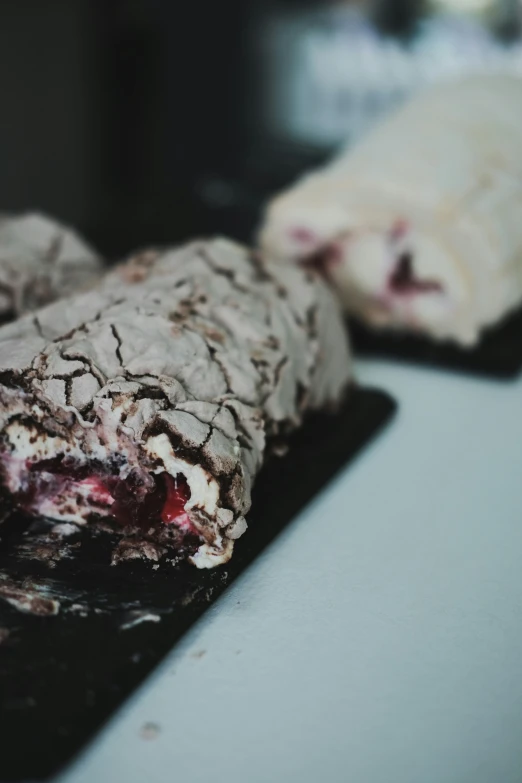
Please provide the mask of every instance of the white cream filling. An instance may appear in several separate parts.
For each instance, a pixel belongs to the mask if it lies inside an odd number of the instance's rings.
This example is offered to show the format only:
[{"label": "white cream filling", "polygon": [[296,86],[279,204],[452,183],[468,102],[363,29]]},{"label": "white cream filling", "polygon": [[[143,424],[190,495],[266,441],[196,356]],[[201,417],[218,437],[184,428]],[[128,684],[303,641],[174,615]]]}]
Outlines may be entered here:
[{"label": "white cream filling", "polygon": [[[8,442],[13,447],[14,455],[5,461],[6,476],[9,491],[15,493],[22,489],[23,480],[27,472],[26,461],[37,462],[63,455],[84,463],[86,456],[78,445],[74,445],[60,437],[38,432],[14,420],[5,430]],[[210,515],[223,516],[222,524],[226,524],[231,513],[224,509],[218,509],[219,484],[201,465],[193,465],[175,456],[171,443],[167,435],[163,433],[147,440],[143,448],[150,457],[161,461],[165,471],[174,477],[182,473],[192,494],[185,505],[186,512],[197,506]],[[89,503],[82,504],[82,499],[89,501],[94,489],[90,478],[74,483],[74,493],[68,492],[44,499],[39,507],[39,512],[44,516],[78,524],[85,524],[87,515],[90,511]],[[202,544],[190,560],[198,568],[212,568],[229,561],[235,541],[218,535],[215,544]],[[99,443],[92,443],[93,449],[88,458],[103,460],[110,456],[107,447]],[[101,514],[108,513],[112,499],[107,492],[107,509],[96,509]],[[162,472],[163,468],[157,468],[156,473]],[[33,414],[38,414],[39,410],[33,410]]]},{"label": "white cream filling", "polygon": [[84,461],[85,456],[79,447],[73,445],[58,436],[52,436],[46,433],[38,433],[15,420],[6,429],[7,440],[14,448],[17,459],[22,460],[30,459],[39,461],[49,459],[62,454]]},{"label": "white cream filling", "polygon": [[[85,462],[85,454],[79,447],[58,436],[52,436],[47,433],[41,433],[17,421],[12,421],[5,430],[8,443],[13,447],[14,457],[5,462],[7,476],[8,488],[11,492],[15,493],[20,490],[26,470],[26,460],[37,462],[51,459],[60,455],[65,455],[80,462]],[[107,448],[98,442],[93,444],[94,448],[90,458],[105,461],[108,457]],[[47,513],[42,510],[43,514]]]},{"label": "white cream filling", "polygon": [[[215,479],[204,469],[198,465],[193,465],[175,456],[170,440],[164,432],[148,439],[143,448],[151,458],[161,460],[167,473],[174,477],[181,473],[186,480],[192,495],[184,507],[187,511],[196,506],[202,509],[212,516],[216,513],[219,496],[219,486]],[[159,468],[156,472],[161,472]]]},{"label": "white cream filling", "polygon": [[200,546],[195,554],[189,558],[190,562],[199,569],[212,568],[225,563],[229,561],[232,555],[234,546],[234,541],[229,539],[224,539],[222,548],[207,544]]},{"label": "white cream filling", "polygon": [[[25,460],[36,462],[54,458],[58,455],[64,455],[80,462],[85,462],[85,454],[78,445],[72,444],[60,437],[37,432],[14,420],[6,429],[7,438],[16,456],[7,462],[7,469],[10,492],[17,492],[21,487],[23,476],[26,471]],[[191,496],[185,507],[187,511],[196,506],[201,508],[210,515],[215,515],[219,497],[219,486],[213,477],[199,465],[193,465],[176,457],[167,435],[161,434],[147,440],[144,449],[151,458],[160,460],[163,464],[166,472],[174,477],[181,473],[185,478],[191,492]],[[99,444],[93,444],[95,450],[88,455],[90,459],[106,460],[109,456],[107,447]],[[155,472],[161,472],[160,468]]]},{"label": "white cream filling", "polygon": [[90,479],[85,480],[71,483],[69,487],[65,487],[63,494],[59,493],[51,497],[46,497],[39,505],[38,509],[40,514],[45,517],[54,518],[58,517],[65,522],[80,524],[85,524],[92,510],[91,501],[94,494],[99,501],[106,506],[96,507],[96,513],[102,516],[108,515],[110,507],[115,501],[108,491],[102,491],[97,482]]},{"label": "white cream filling", "polygon": [[[211,515],[218,513],[217,506],[219,498],[219,486],[215,479],[204,469],[198,465],[193,465],[176,457],[167,434],[163,433],[147,440],[144,447],[150,457],[161,460],[165,469],[170,475],[175,476],[181,473],[185,477],[191,493],[190,499],[185,505],[186,512],[196,506],[201,508]],[[213,568],[229,561],[232,555],[235,541],[218,535],[215,544],[202,544],[194,555],[188,560],[199,569]]]}]

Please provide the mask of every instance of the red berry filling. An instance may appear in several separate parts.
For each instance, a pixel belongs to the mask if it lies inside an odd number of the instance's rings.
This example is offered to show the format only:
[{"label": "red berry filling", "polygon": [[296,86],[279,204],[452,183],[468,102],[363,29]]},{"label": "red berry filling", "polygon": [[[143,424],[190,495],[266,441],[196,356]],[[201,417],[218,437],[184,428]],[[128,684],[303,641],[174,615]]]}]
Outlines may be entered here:
[{"label": "red berry filling", "polygon": [[410,229],[409,223],[405,218],[400,218],[395,221],[390,230],[390,238],[395,242],[400,240],[404,238]]},{"label": "red berry filling", "polygon": [[41,501],[64,491],[73,496],[75,489],[88,489],[87,503],[99,508],[109,509],[109,515],[122,526],[132,525],[147,528],[159,523],[174,524],[188,532],[194,532],[185,506],[191,495],[186,479],[181,474],[174,478],[165,473],[151,475],[155,486],[145,486],[138,474],[132,473],[125,479],[121,479],[104,471],[101,463],[91,462],[87,464],[81,464],[67,457],[58,457],[27,465],[29,475],[26,487],[19,497],[20,504],[23,508],[36,510]]},{"label": "red berry filling", "polygon": [[161,515],[162,522],[166,524],[190,524],[189,518],[185,510],[185,505],[190,497],[190,491],[186,481],[181,475],[174,478],[168,474],[163,474],[166,485],[166,498],[163,504]]},{"label": "red berry filling", "polygon": [[318,244],[318,238],[316,234],[311,230],[307,228],[302,226],[298,226],[293,228],[288,232],[291,239],[300,244],[305,246],[314,245]]},{"label": "red berry filling", "polygon": [[399,256],[397,264],[389,280],[389,286],[392,292],[396,294],[403,295],[419,293],[435,292],[442,293],[443,289],[442,285],[437,281],[431,280],[421,280],[415,277],[412,254],[408,252],[404,252]]}]

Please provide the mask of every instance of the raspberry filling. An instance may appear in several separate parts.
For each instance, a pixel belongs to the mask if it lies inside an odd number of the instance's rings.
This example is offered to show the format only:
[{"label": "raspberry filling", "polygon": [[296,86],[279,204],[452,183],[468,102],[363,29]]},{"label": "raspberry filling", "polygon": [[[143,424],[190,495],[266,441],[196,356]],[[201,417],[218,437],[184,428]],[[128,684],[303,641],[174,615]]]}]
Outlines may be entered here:
[{"label": "raspberry filling", "polygon": [[288,233],[288,236],[295,242],[303,246],[317,245],[319,241],[318,236],[311,230],[303,226],[292,227]]},{"label": "raspberry filling", "polygon": [[185,510],[185,505],[190,498],[190,491],[187,483],[184,477],[180,476],[173,477],[168,474],[162,474],[166,485],[166,498],[163,504],[161,515],[161,521],[165,524],[175,524],[179,527],[191,527],[189,517]]},{"label": "raspberry filling", "polygon": [[399,256],[397,264],[389,280],[389,287],[392,292],[396,294],[403,295],[432,292],[443,293],[443,286],[437,281],[431,280],[421,280],[415,277],[412,254],[408,252],[404,252]]},{"label": "raspberry filling", "polygon": [[27,509],[38,507],[42,501],[64,491],[74,497],[75,490],[82,493],[93,509],[109,510],[109,515],[122,526],[134,525],[145,528],[162,523],[168,525],[173,524],[187,532],[196,533],[184,508],[191,495],[186,479],[181,475],[173,477],[166,473],[152,474],[153,487],[146,487],[139,475],[132,473],[124,480],[103,471],[101,463],[80,464],[68,458],[58,457],[27,464],[30,478],[26,487],[19,497],[20,504]]}]

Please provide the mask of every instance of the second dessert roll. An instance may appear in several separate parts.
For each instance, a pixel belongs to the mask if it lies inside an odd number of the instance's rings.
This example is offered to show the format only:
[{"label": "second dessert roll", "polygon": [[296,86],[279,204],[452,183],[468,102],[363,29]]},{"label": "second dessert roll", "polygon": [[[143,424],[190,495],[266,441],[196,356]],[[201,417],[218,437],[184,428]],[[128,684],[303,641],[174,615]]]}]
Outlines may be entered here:
[{"label": "second dessert roll", "polygon": [[9,321],[58,299],[87,289],[93,285],[102,274],[103,265],[101,259],[76,231],[49,217],[36,213],[24,213],[16,215],[0,214],[0,324]]}]

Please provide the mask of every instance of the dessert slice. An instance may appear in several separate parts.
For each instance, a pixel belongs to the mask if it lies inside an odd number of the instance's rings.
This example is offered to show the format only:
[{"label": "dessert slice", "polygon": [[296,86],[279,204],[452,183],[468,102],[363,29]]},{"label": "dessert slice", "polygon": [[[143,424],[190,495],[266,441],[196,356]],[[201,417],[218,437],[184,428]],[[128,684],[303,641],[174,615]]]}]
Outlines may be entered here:
[{"label": "dessert slice", "polygon": [[3,484],[21,507],[30,513],[80,525],[102,516],[137,539],[174,546],[198,567],[213,567],[230,559],[235,540],[245,532],[253,481],[273,444],[279,448],[288,432],[300,424],[306,411],[339,405],[350,381],[351,367],[346,335],[336,300],[318,277],[293,265],[271,265],[230,241],[216,239],[165,252],[140,254],[106,278],[96,290],[61,301],[0,329],[0,456]]},{"label": "dessert slice", "polygon": [[483,329],[496,322],[522,303],[522,148],[520,138],[522,123],[522,79],[512,76],[492,75],[472,77],[427,90],[323,169],[311,173],[268,205],[260,244],[273,255],[283,259],[312,262],[321,267],[338,292],[346,310],[375,327],[409,329],[439,339],[451,339],[463,345],[475,345]]},{"label": "dessert slice", "polygon": [[0,216],[0,322],[4,322],[92,284],[101,273],[101,262],[95,252],[72,230],[46,217],[36,214],[26,214],[18,216]]}]

